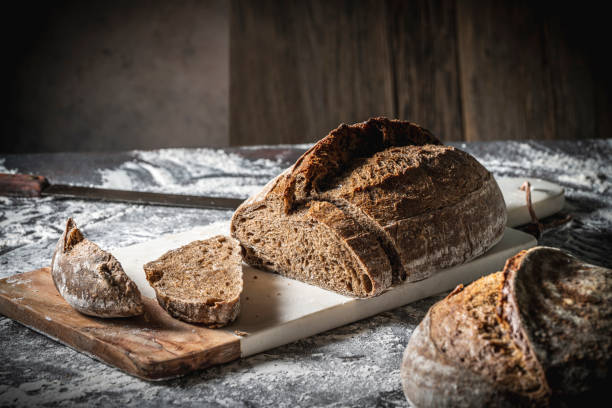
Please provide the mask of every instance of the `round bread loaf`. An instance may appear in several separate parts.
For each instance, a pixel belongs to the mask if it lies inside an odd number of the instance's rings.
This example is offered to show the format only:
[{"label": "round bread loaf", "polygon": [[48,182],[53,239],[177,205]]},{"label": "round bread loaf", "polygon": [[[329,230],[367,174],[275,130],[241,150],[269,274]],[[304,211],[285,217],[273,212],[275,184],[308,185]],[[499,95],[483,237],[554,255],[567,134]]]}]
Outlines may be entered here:
[{"label": "round bread loaf", "polygon": [[432,307],[412,335],[403,356],[401,377],[405,396],[415,406],[569,406],[597,401],[605,396],[612,353],[612,270],[584,263],[560,250],[546,247],[536,247],[522,252],[507,261],[504,270],[484,277],[464,288],[460,286],[443,300]]},{"label": "round bread loaf", "polygon": [[413,123],[383,118],[377,118],[349,126],[343,124],[321,140],[299,158],[295,164],[269,183],[262,191],[242,204],[232,217],[231,232],[243,247],[246,263],[347,295],[366,297],[378,295],[395,283],[425,279],[438,270],[468,261],[482,254],[503,237],[506,221],[506,206],[501,192],[493,176],[472,156],[453,147],[445,146],[428,131]]}]

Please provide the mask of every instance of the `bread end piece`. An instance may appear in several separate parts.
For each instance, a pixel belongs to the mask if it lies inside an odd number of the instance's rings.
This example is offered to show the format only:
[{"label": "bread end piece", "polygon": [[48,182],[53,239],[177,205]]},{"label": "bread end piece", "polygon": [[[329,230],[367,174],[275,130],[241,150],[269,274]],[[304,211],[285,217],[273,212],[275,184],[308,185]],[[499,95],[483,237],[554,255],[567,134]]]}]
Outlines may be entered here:
[{"label": "bread end piece", "polygon": [[144,308],[140,292],[137,286],[125,273],[121,265],[113,255],[101,249],[94,243],[86,239],[72,218],[68,218],[64,232],[58,241],[51,263],[51,274],[55,285],[59,293],[73,308],[82,313],[88,315],[107,318],[136,316],[143,313]]}]

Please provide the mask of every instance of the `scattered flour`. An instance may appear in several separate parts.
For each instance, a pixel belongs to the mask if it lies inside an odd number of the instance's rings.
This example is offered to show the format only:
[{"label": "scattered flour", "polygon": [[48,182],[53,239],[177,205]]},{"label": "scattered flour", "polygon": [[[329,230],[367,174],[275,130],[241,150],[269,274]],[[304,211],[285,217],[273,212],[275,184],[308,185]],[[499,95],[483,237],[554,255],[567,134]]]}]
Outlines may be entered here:
[{"label": "scattered flour", "polygon": [[[108,170],[104,169],[99,171],[101,174],[102,179],[102,183],[99,187],[117,189],[130,190],[134,189],[132,181],[129,174],[126,169]],[[93,187],[97,187],[99,186],[91,186]]]},{"label": "scattered flour", "polygon": [[[0,386],[0,401],[19,406],[54,405],[95,405],[148,406],[171,405],[193,406],[210,404],[234,406],[257,405],[293,406],[330,405],[374,406],[379,405],[399,406],[406,403],[401,390],[398,372],[402,349],[409,335],[434,300],[427,300],[275,349],[272,353],[265,353],[228,364],[203,370],[184,378],[160,383],[150,383],[128,376],[117,370],[95,362],[41,336],[34,335],[0,316],[0,334],[11,347],[1,355],[10,368],[2,370],[1,379],[7,383]],[[181,209],[69,200],[3,198],[0,203],[0,277],[33,269],[49,262],[52,251],[68,216],[72,216],[90,239],[104,248],[125,246],[231,218],[231,211]],[[558,149],[534,142],[510,142],[502,145],[505,151],[486,150],[476,157],[497,175],[541,177],[564,185],[574,221],[552,232],[545,234],[541,243],[565,248],[596,263],[610,262],[610,243],[605,241],[612,229],[612,164],[609,158],[612,151],[612,140],[592,142],[593,150],[583,154],[569,155]],[[103,187],[195,194],[249,196],[283,170],[281,160],[248,160],[233,154],[221,154],[211,149],[169,149],[155,152],[134,152],[131,160],[113,169],[100,171]],[[0,159],[0,171],[4,171],[4,160]],[[31,353],[33,349],[44,352]]]},{"label": "scattered flour", "polygon": [[304,143],[300,144],[287,144],[265,145],[258,145],[244,146],[240,149],[249,150],[256,150],[269,148],[274,149],[294,148],[297,149],[306,150],[312,147],[315,143]]},{"label": "scattered flour", "polygon": [[0,158],[0,172],[3,173],[15,174],[18,171],[15,169],[10,169],[6,168],[4,164],[6,160],[5,158]]},{"label": "scattered flour", "polygon": [[156,151],[136,151],[132,152],[133,160],[126,162],[115,168],[99,170],[104,188],[163,192],[180,194],[243,197],[251,196],[268,181],[282,171],[280,159],[276,160],[262,159],[250,160],[236,154],[214,149],[164,149]]},{"label": "scattered flour", "polygon": [[31,279],[21,279],[18,274],[17,276],[7,279],[7,281],[6,282],[12,285],[25,285],[29,283],[31,283]]}]

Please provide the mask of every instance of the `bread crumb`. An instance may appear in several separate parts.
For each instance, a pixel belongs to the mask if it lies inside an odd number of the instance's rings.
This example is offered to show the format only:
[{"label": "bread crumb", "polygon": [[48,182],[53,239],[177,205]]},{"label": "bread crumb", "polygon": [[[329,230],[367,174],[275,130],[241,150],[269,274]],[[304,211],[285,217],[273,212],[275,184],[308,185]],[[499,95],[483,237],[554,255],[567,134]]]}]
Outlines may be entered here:
[{"label": "bread crumb", "polygon": [[249,335],[249,333],[245,331],[237,330],[234,331],[234,332],[237,336],[244,337]]}]

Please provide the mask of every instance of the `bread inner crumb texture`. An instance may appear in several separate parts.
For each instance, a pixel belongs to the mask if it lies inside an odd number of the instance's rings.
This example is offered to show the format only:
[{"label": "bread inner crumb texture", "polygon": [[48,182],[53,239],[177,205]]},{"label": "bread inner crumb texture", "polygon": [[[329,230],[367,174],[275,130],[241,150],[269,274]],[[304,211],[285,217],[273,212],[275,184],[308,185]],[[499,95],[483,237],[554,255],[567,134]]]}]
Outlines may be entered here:
[{"label": "bread inner crumb texture", "polygon": [[341,293],[366,297],[373,289],[371,278],[363,273],[363,269],[337,237],[333,236],[329,229],[316,221],[304,221],[295,216],[289,217],[289,220],[281,220],[268,206],[263,205],[256,210],[243,216],[237,226],[246,251],[246,262],[281,274],[291,278],[313,283]]},{"label": "bread inner crumb texture", "polygon": [[157,260],[147,265],[150,283],[166,295],[188,302],[204,302],[209,305],[213,305],[217,302],[238,297],[242,286],[241,277],[235,267],[235,262],[232,258],[232,243],[223,237],[215,237],[217,238],[205,241],[195,241],[185,246],[167,253]]}]

